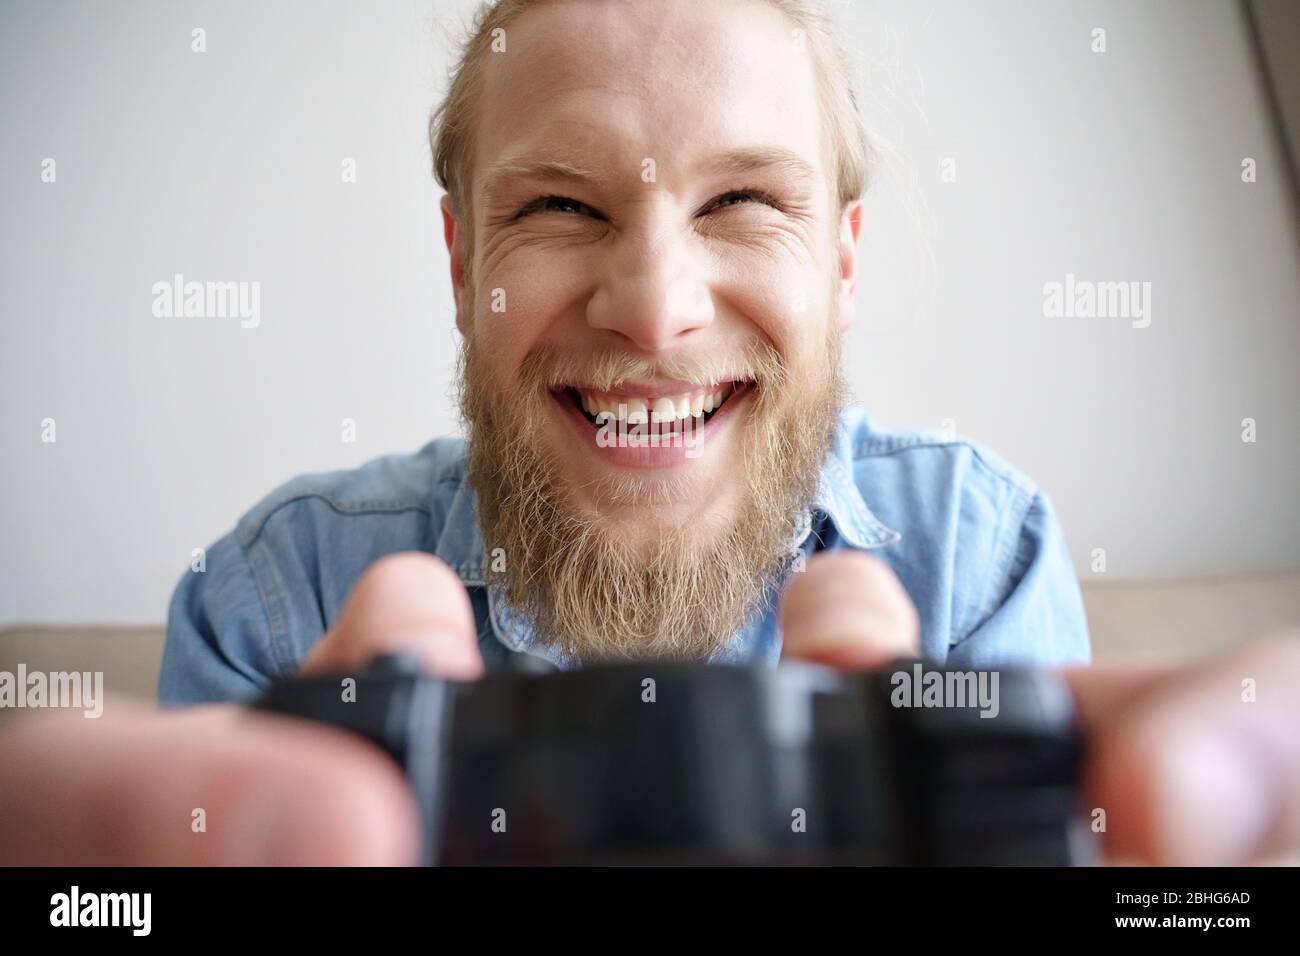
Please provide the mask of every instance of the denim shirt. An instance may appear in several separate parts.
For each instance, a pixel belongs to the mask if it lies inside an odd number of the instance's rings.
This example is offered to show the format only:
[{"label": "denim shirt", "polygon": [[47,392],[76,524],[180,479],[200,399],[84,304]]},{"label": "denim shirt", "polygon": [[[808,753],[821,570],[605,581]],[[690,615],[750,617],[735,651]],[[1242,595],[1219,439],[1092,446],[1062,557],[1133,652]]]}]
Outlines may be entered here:
[{"label": "denim shirt", "polygon": [[[298,477],[271,493],[207,550],[203,571],[186,571],[171,600],[159,688],[160,702],[172,704],[246,699],[276,679],[294,674],[311,649],[335,623],[356,580],[371,563],[389,553],[414,550],[435,554],[453,569],[470,593],[484,662],[489,672],[503,667],[511,651],[530,651],[565,669],[573,663],[535,642],[527,622],[508,608],[489,566],[476,518],[474,493],[466,482],[464,439],[440,437],[413,454],[388,455],[354,469]],[[946,438],[936,431],[879,430],[860,407],[846,410],[835,445],[824,464],[815,500],[792,543],[789,574],[798,573],[798,552],[851,548],[870,551],[890,565],[919,611],[923,656],[965,669],[1088,662],[1090,650],[1081,595],[1056,514],[1045,493],[991,452],[970,440]],[[712,661],[776,666],[782,647],[774,600],[770,598]]]}]

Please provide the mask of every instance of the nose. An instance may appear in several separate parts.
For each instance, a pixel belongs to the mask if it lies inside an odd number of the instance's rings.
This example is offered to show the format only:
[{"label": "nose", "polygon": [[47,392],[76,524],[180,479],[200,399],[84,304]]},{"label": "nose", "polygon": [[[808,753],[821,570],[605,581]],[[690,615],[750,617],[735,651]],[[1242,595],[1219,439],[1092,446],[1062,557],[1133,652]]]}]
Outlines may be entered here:
[{"label": "nose", "polygon": [[702,251],[692,245],[691,237],[682,233],[681,225],[673,221],[667,209],[647,210],[646,221],[617,235],[609,252],[604,276],[587,305],[587,322],[591,328],[615,332],[643,352],[660,352],[681,344],[682,338],[709,325],[714,319],[714,307]]}]

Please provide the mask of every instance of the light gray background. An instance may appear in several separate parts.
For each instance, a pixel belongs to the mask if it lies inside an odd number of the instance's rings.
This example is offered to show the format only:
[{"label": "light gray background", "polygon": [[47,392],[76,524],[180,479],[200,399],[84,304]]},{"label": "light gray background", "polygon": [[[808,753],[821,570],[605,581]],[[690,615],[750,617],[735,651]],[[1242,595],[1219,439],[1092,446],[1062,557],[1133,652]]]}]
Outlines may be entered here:
[{"label": "light gray background", "polygon": [[[0,593],[0,622],[157,623],[194,547],[208,545],[269,489],[298,473],[347,467],[457,429],[449,391],[455,343],[447,265],[423,125],[447,70],[450,39],[471,3],[3,3],[0,15]],[[893,148],[866,222],[859,323],[847,341],[847,367],[858,396],[886,426],[939,427],[946,418],[1030,473],[1056,501],[1083,579],[1094,547],[1107,549],[1109,579],[1300,567],[1300,278],[1295,209],[1241,12],[1236,2],[973,2],[842,3],[842,23],[864,59],[868,122]],[[1152,326],[1135,330],[1126,320],[1043,318],[1042,285],[1070,272],[1084,279],[1152,282]],[[191,279],[261,281],[261,327],[245,330],[236,319],[154,319],[151,285],[178,272]],[[1241,183],[1242,158],[1258,160],[1258,183]],[[1242,444],[1240,421],[1257,419],[1259,442]],[[339,181],[344,157],[358,161],[358,183]],[[1092,28],[1107,29],[1107,53],[1090,52]],[[939,181],[942,158],[957,160],[957,183]],[[357,419],[357,442],[340,441],[340,419]],[[190,52],[193,27],[207,29],[207,53]],[[57,160],[57,184],[40,182],[43,158]],[[44,417],[57,420],[57,443],[40,442]]]}]

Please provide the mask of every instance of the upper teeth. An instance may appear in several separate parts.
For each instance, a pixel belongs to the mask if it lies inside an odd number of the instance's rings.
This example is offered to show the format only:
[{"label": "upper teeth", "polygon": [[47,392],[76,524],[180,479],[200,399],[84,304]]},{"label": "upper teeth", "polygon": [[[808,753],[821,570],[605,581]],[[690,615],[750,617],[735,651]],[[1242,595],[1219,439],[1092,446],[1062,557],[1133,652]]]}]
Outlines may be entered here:
[{"label": "upper teeth", "polygon": [[647,422],[663,423],[691,417],[698,417],[719,407],[730,393],[730,386],[725,386],[713,392],[687,393],[675,396],[645,397],[609,396],[579,391],[584,410],[595,418],[604,413],[629,424],[643,424]]}]

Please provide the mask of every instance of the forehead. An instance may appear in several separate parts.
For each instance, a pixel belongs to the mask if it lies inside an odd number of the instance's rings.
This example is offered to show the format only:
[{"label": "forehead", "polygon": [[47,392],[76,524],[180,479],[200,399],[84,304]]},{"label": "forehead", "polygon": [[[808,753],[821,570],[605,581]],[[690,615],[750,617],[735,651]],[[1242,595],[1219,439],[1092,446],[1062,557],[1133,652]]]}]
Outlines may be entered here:
[{"label": "forehead", "polygon": [[821,126],[811,54],[795,35],[795,25],[764,0],[656,0],[652,3],[617,0],[559,0],[526,12],[506,26],[506,51],[487,54],[476,122],[474,190],[477,196],[485,166],[513,162],[555,161],[640,178],[644,159],[654,159],[658,183],[672,187],[674,179],[708,167],[710,159],[737,149],[772,149],[795,154],[824,176]]}]

